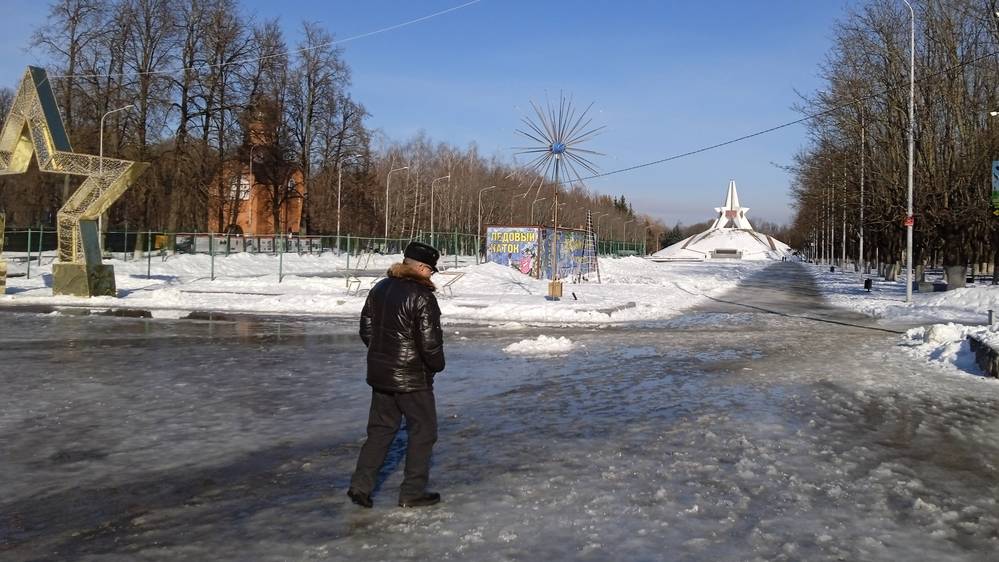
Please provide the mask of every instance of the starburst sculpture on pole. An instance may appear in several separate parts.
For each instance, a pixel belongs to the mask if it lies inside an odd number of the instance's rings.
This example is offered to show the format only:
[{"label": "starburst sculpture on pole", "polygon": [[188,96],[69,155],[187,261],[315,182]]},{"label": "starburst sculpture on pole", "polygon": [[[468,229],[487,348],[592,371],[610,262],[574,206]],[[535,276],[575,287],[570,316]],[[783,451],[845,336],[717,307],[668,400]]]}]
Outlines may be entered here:
[{"label": "starburst sculpture on pole", "polygon": [[516,131],[536,144],[532,146],[517,147],[518,153],[532,158],[526,166],[540,173],[546,179],[552,179],[554,194],[553,198],[552,279],[549,288],[549,296],[556,298],[562,295],[559,280],[557,246],[558,227],[559,191],[563,176],[567,176],[568,182],[581,181],[583,172],[593,175],[598,173],[595,165],[589,158],[602,153],[580,147],[606,128],[602,126],[593,127],[589,113],[593,103],[580,113],[572,101],[560,93],[557,105],[548,101],[544,109],[532,101],[531,105],[534,111],[534,118],[524,117],[522,121],[525,127]]}]

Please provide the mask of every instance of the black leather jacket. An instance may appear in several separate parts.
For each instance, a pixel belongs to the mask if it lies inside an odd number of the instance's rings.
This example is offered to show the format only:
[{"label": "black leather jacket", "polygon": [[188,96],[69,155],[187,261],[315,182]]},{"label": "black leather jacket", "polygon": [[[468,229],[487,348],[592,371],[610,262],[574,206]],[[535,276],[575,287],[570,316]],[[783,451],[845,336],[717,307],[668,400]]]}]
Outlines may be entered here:
[{"label": "black leather jacket", "polygon": [[388,270],[388,278],[381,281],[370,291],[362,311],[360,322],[360,337],[368,348],[367,359],[367,383],[375,389],[387,392],[407,392],[432,389],[434,374],[445,369],[440,311],[434,292],[434,286],[429,280],[421,277],[409,266],[399,263]]}]

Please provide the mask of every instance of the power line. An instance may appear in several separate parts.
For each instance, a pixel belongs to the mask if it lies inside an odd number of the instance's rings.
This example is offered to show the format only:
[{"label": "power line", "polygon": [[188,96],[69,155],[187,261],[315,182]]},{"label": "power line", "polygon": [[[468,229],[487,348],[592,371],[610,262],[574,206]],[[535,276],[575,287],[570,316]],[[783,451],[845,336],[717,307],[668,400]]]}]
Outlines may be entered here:
[{"label": "power line", "polygon": [[463,9],[483,1],[484,0],[471,0],[462,4],[407,21],[342,39],[326,42],[315,46],[257,57],[253,57],[222,63],[201,65],[190,67],[179,67],[171,69],[156,71],[133,72],[127,73],[52,75],[48,76],[48,80],[76,78],[102,78],[115,77],[119,78],[149,75],[170,75],[190,71],[195,71],[241,64],[300,54],[345,43],[395,30],[419,23]]},{"label": "power line", "polygon": [[[866,101],[886,94],[902,87],[908,87],[911,81],[907,81],[902,84],[891,86],[867,96],[855,98],[850,101],[819,112],[809,114],[801,118],[711,145],[655,160],[576,179],[571,181],[563,181],[559,184],[565,184],[580,181],[601,178],[648,167],[691,156],[733,144],[802,123],[831,114],[862,101]],[[930,80],[957,69],[980,62],[988,58],[999,55],[999,51],[994,51],[973,59],[944,69],[932,74],[926,75],[914,81],[915,84]]]}]

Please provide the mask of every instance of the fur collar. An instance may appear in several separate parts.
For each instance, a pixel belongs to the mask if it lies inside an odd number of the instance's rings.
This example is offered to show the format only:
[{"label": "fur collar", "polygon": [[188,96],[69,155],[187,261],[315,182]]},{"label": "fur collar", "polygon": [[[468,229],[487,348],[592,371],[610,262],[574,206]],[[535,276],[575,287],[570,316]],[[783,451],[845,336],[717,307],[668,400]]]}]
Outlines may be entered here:
[{"label": "fur collar", "polygon": [[433,282],[419,274],[415,268],[404,263],[396,263],[389,268],[386,275],[391,278],[406,279],[416,282],[426,287],[432,291],[436,291],[436,287]]}]

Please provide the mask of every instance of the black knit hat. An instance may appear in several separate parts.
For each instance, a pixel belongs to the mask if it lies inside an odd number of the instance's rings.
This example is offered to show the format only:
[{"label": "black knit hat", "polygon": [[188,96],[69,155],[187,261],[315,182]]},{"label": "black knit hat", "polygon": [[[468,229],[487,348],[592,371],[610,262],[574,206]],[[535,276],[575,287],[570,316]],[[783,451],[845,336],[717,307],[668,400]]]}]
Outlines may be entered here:
[{"label": "black knit hat", "polygon": [[404,252],[405,257],[428,265],[434,272],[438,272],[436,265],[440,255],[439,251],[429,245],[418,242],[411,242],[406,248]]}]

